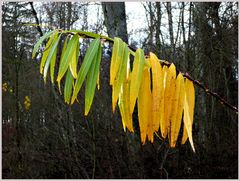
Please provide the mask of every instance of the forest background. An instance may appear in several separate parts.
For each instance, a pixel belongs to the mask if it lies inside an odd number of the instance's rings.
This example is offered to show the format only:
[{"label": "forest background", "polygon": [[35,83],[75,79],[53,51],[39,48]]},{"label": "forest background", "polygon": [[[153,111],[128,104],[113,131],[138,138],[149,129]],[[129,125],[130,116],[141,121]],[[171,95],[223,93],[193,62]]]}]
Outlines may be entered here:
[{"label": "forest background", "polygon": [[[219,103],[216,99],[195,86],[196,94],[196,103],[193,128],[193,137],[196,153],[192,151],[189,142],[184,145],[177,144],[177,148],[169,149],[168,144],[156,137],[154,144],[148,143],[142,145],[139,138],[139,127],[137,123],[137,109],[133,116],[135,133],[131,134],[123,131],[119,110],[112,114],[111,109],[111,89],[109,85],[109,66],[111,54],[111,44],[104,44],[104,50],[100,76],[101,89],[97,91],[94,100],[89,116],[85,117],[83,113],[84,109],[84,92],[80,92],[79,103],[72,106],[64,104],[63,97],[49,81],[45,84],[39,72],[39,66],[40,56],[33,60],[31,56],[33,46],[43,33],[57,28],[64,29],[78,29],[106,35],[112,38],[116,36],[121,38],[135,48],[140,47],[147,53],[151,51],[157,54],[160,59],[167,60],[174,63],[178,69],[189,74],[216,92],[234,106],[238,106],[238,12],[239,6],[237,2],[139,2],[114,3],[82,2],[3,2],[2,7],[2,178],[9,178],[216,178],[238,178],[238,116],[235,112]],[[82,42],[80,59],[82,58],[90,40],[86,39]]]}]

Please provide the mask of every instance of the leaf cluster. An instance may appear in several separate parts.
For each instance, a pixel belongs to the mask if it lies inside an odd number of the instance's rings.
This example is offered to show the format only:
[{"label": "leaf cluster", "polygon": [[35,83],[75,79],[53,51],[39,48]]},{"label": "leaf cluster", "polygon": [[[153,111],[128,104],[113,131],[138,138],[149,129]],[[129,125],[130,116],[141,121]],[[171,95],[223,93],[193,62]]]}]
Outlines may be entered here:
[{"label": "leaf cluster", "polygon": [[[189,80],[184,78],[180,71],[177,76],[175,65],[172,63],[169,67],[161,64],[162,60],[159,60],[155,54],[150,52],[149,56],[145,57],[143,49],[138,48],[135,53],[129,49],[128,45],[119,38],[115,37],[113,41],[113,48],[110,67],[110,84],[112,88],[112,110],[114,113],[118,104],[122,120],[124,131],[128,130],[134,132],[132,116],[136,104],[138,109],[138,117],[141,141],[144,145],[147,139],[152,143],[154,140],[154,134],[158,135],[164,139],[168,138],[170,147],[175,147],[178,137],[182,122],[184,123],[182,141],[183,145],[188,137],[193,150],[195,151],[192,136],[192,130],[195,96],[193,83]],[[40,46],[44,40],[48,40],[41,59],[40,68],[40,72],[46,81],[47,74],[50,66],[50,72],[51,82],[54,83],[55,79],[55,68],[59,43],[62,34],[67,34],[61,53],[60,62],[56,79],[61,94],[61,81],[65,75],[64,92],[64,99],[67,104],[73,104],[77,98],[79,92],[84,82],[86,83],[85,90],[85,117],[89,113],[94,97],[96,86],[100,89],[99,82],[99,69],[101,61],[102,53],[101,39],[110,38],[88,32],[84,32],[76,30],[70,31],[63,31],[55,30],[42,36],[34,47],[32,57],[34,58]],[[79,38],[92,37],[94,39],[89,46],[79,69],[77,68],[80,52],[80,44]],[[133,66],[131,70],[130,63],[130,56],[134,56]]]}]

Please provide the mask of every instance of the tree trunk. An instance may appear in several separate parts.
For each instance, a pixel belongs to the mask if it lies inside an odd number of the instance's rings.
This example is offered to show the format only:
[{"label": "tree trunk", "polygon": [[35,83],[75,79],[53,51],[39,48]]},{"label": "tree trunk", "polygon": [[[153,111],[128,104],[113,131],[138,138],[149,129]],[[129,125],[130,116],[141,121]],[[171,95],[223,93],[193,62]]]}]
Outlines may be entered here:
[{"label": "tree trunk", "polygon": [[160,33],[161,29],[160,31],[161,20],[162,16],[161,18],[161,7],[160,2],[156,2],[157,14],[156,30],[156,51],[159,56],[161,54],[160,49],[161,44],[160,39]]},{"label": "tree trunk", "polygon": [[128,43],[127,27],[126,23],[126,19],[125,6],[124,2],[103,2],[102,5],[104,16],[104,23],[107,29],[107,31],[108,35],[112,38],[116,37],[116,36],[121,38],[121,39],[127,43]]},{"label": "tree trunk", "polygon": [[172,14],[171,2],[167,2],[167,10],[168,18],[169,30],[170,40],[171,48],[171,52],[170,59],[172,59],[174,52],[174,40],[173,29]]}]

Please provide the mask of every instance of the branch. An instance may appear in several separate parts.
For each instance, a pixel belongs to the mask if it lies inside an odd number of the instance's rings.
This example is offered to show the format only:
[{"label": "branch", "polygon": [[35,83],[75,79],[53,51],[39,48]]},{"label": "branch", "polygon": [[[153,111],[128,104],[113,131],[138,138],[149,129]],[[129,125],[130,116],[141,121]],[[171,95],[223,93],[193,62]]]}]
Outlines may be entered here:
[{"label": "branch", "polygon": [[197,80],[194,80],[188,73],[184,73],[184,77],[185,77],[190,80],[196,85],[203,89],[206,93],[211,95],[217,99],[220,103],[228,107],[237,113],[238,113],[238,111],[237,107],[233,106],[227,102],[224,98],[220,97],[217,93],[213,92],[210,90],[205,86]]},{"label": "branch", "polygon": [[39,18],[38,20],[37,14],[34,8],[33,3],[34,2],[29,2],[30,6],[31,6],[32,12],[34,16],[37,26],[37,28],[40,34],[40,36],[43,36],[43,33],[40,27]]},{"label": "branch", "polygon": [[[223,98],[221,97],[216,93],[208,89],[207,86],[203,86],[205,85],[201,83],[197,80],[194,80],[188,73],[184,73],[183,76],[191,81],[196,85],[202,89],[208,94],[209,94],[214,97],[222,104],[226,106],[238,114],[238,110],[237,107],[234,106],[229,103]],[[88,38],[95,39],[95,37],[88,35],[87,35],[83,32],[77,32],[79,36],[80,36],[84,38]],[[103,35],[100,35],[100,38],[104,40],[109,42],[114,43],[113,39]],[[171,64],[170,62],[166,61],[160,60],[160,63],[169,67]],[[129,49],[135,52],[137,50],[129,45],[128,44]],[[68,32],[64,31],[68,34],[74,34],[70,32]],[[177,69],[176,71],[178,72],[182,72],[181,71]],[[148,57],[148,55],[145,56]],[[60,31],[62,31],[61,29]]]}]

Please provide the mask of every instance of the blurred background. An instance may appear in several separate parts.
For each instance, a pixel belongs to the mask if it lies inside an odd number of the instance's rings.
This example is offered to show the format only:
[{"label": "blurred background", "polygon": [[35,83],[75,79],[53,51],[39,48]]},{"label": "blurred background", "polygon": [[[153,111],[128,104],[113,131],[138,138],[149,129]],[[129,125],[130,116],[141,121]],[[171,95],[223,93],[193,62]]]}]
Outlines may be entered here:
[{"label": "blurred background", "polygon": [[[180,71],[189,73],[193,78],[198,80],[227,100],[233,105],[238,107],[238,14],[238,2],[208,2],[204,3],[192,2],[131,2],[107,3],[89,2],[85,3],[75,2],[3,2],[2,7],[2,178],[40,178],[44,179],[77,178],[145,178],[202,178],[216,179],[221,178],[238,178],[238,115],[196,86],[196,103],[193,128],[193,139],[197,153],[193,153],[188,140],[184,146],[178,142],[176,148],[170,150],[167,143],[156,137],[154,143],[141,144],[136,109],[133,116],[135,133],[123,132],[119,109],[112,115],[111,102],[111,89],[109,85],[109,66],[111,55],[111,44],[105,44],[101,68],[100,79],[101,89],[96,92],[92,107],[89,116],[84,117],[84,87],[80,92],[79,103],[71,106],[65,104],[55,85],[50,84],[49,78],[45,85],[39,69],[40,54],[35,60],[31,58],[32,49],[37,40],[45,33],[57,28],[64,29],[77,29],[107,35],[112,38],[116,36],[121,38],[133,47],[142,47],[147,55],[151,51],[157,54],[160,59],[167,60],[174,63]],[[81,61],[90,40],[83,40],[80,58]]]}]

